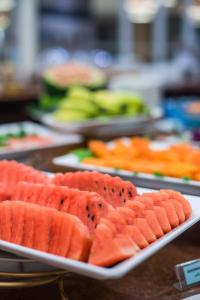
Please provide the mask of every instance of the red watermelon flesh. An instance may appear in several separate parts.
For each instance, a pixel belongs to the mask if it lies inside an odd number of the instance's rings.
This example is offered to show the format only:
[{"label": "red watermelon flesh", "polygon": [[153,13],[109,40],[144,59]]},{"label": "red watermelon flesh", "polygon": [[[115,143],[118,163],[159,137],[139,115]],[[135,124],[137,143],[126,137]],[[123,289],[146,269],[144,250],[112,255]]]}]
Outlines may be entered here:
[{"label": "red watermelon flesh", "polygon": [[[129,218],[130,219],[127,219],[127,213],[126,211],[126,218],[125,215],[125,209],[123,214],[121,211],[120,213],[118,209],[116,212],[112,213],[109,214],[107,218],[110,220],[114,223],[113,217],[114,219],[115,217],[115,223],[116,225],[119,224],[119,219],[121,223],[123,226],[122,222],[126,225],[130,224],[132,218],[132,225],[135,225],[139,230],[148,242],[149,243],[151,243],[155,241],[156,239],[156,237],[152,230],[145,219],[144,218],[140,218],[135,215],[135,211],[134,214],[132,212],[128,212]],[[127,220],[128,220],[128,224],[127,221]]]},{"label": "red watermelon flesh", "polygon": [[[144,236],[140,230],[134,225],[136,216],[135,212],[127,207],[121,207],[117,208],[117,210],[120,214],[125,219],[127,226],[123,227],[123,228],[121,231],[121,233],[125,234],[129,234],[129,235],[138,246],[138,247],[142,249],[148,246],[149,244]],[[130,202],[132,202],[131,200]]]},{"label": "red watermelon flesh", "polygon": [[96,230],[91,249],[89,259],[89,263],[99,266],[111,266],[132,256],[136,255],[138,248],[131,239],[126,236],[117,233],[114,226],[108,220],[102,219]]},{"label": "red watermelon flesh", "polygon": [[14,200],[20,200],[37,204],[44,206],[55,208],[63,212],[69,213],[74,215],[80,218],[81,220],[90,230],[92,233],[102,217],[105,217],[113,208],[106,203],[97,193],[81,191],[65,187],[53,185],[51,184],[47,185],[28,183],[19,183],[16,190],[16,194],[11,198]]},{"label": "red watermelon flesh", "polygon": [[140,202],[143,203],[148,210],[151,210],[156,213],[155,214],[160,225],[164,233],[171,231],[171,226],[169,222],[168,217],[164,208],[159,206],[154,205],[154,201],[149,197],[145,196],[140,196]]},{"label": "red watermelon flesh", "polygon": [[121,234],[126,235],[134,241],[137,246],[141,249],[146,248],[149,244],[139,229],[134,225],[126,225],[128,226],[124,226],[121,231]]},{"label": "red watermelon flesh", "polygon": [[[11,241],[16,244],[22,244],[24,231],[25,212],[25,207],[22,202],[16,202],[16,203],[12,201],[12,203],[10,200],[10,203],[12,211],[12,228]],[[21,207],[20,205],[21,203]]]},{"label": "red watermelon flesh", "polygon": [[[27,203],[18,201],[5,201],[0,204],[0,238],[7,241],[13,242],[17,240],[22,246],[31,247],[38,250],[47,251],[51,253],[79,260],[86,260],[89,255],[90,244],[91,242],[89,232],[79,219],[74,216],[64,213],[62,213],[54,209],[42,207],[37,205]],[[15,231],[13,230],[16,224],[14,223],[17,219],[18,215],[23,224],[20,226]],[[16,238],[16,234],[20,235]]]},{"label": "red watermelon flesh", "polygon": [[[159,191],[156,196],[154,196],[157,201],[161,201],[170,204],[173,208],[174,213],[176,213],[178,220],[178,224],[180,224],[185,221],[185,216],[184,211],[180,203],[176,200],[170,199],[169,195],[165,192],[163,191]],[[172,212],[171,214],[171,223],[172,221]],[[175,227],[177,225],[174,225],[174,226]],[[173,222],[175,223],[175,221]],[[169,216],[169,213],[168,214]]]},{"label": "red watermelon flesh", "polygon": [[124,181],[118,177],[113,177],[109,175],[105,175],[97,172],[73,172],[75,173],[58,174],[53,178],[53,184],[66,186],[84,191],[95,192],[104,198],[106,202],[107,202],[114,207],[123,206],[127,200],[133,199],[137,194],[135,186],[131,183],[127,181]]},{"label": "red watermelon flesh", "polygon": [[48,185],[48,189],[47,187],[46,190],[51,190],[51,193],[48,199],[47,200],[46,206],[54,208],[58,210],[62,210],[60,208],[63,195],[63,191],[62,189],[54,188],[56,187],[52,185]]},{"label": "red watermelon flesh", "polygon": [[41,207],[38,207],[36,212],[34,215],[34,227],[39,230],[35,230],[34,235],[34,237],[33,248],[41,251],[48,252],[49,242],[50,230],[51,218],[52,212],[49,212],[47,217],[47,214],[46,209],[41,209]]},{"label": "red watermelon flesh", "polygon": [[77,217],[75,220],[75,224],[73,227],[72,232],[72,236],[70,246],[67,253],[67,257],[76,260],[83,261],[87,261],[88,259],[91,246],[91,241],[92,243],[91,237],[87,229],[81,222]]},{"label": "red watermelon flesh", "polygon": [[135,224],[135,213],[130,209],[126,207],[118,207],[115,211],[111,212],[107,217],[107,220],[112,223],[115,227],[117,232],[120,234],[124,234],[128,236],[134,243],[138,245],[138,247],[142,249],[143,248],[149,245],[149,244],[146,239],[137,226],[133,225]]},{"label": "red watermelon flesh", "polygon": [[1,165],[0,163],[1,168],[0,177],[0,182],[2,187],[5,187],[6,181],[6,173],[7,175],[6,171],[7,165],[7,161],[5,160],[1,160]]},{"label": "red watermelon flesh", "polygon": [[175,209],[173,205],[173,204],[168,201],[165,201],[163,197],[160,193],[156,192],[152,192],[150,193],[146,193],[142,195],[149,197],[154,201],[154,205],[163,207],[167,213],[168,219],[172,228],[177,227],[179,224],[179,220]]},{"label": "red watermelon flesh", "polygon": [[35,230],[39,231],[39,227],[38,229],[35,228],[34,219],[34,218],[36,211],[35,206],[33,206],[29,204],[25,206],[24,224],[23,236],[22,241],[22,245],[31,248],[33,248],[34,244],[34,240]]},{"label": "red watermelon flesh", "polygon": [[156,237],[155,235],[148,224],[146,220],[147,219],[141,218],[136,218],[135,221],[135,225],[141,232],[145,238],[148,242],[148,243],[152,243],[152,242],[156,241]]},{"label": "red watermelon flesh", "polygon": [[0,239],[3,240],[10,242],[11,240],[11,229],[12,215],[11,206],[9,205],[9,201],[5,201],[0,204]]},{"label": "red watermelon flesh", "polygon": [[112,210],[112,207],[107,204],[98,194],[94,193],[86,192],[68,188],[66,187],[60,187],[61,190],[62,188],[63,193],[60,206],[61,211],[67,212],[71,214],[75,215],[80,218],[80,219],[90,230],[92,232],[100,221],[101,217],[105,217],[108,213],[108,212]]},{"label": "red watermelon flesh", "polygon": [[126,205],[134,211],[137,217],[140,217],[145,218],[148,224],[156,236],[158,238],[163,236],[164,234],[162,229],[154,212],[150,210],[146,209],[145,205],[141,202],[140,201],[140,196],[136,196],[134,200],[135,201],[128,201]]},{"label": "red watermelon flesh", "polygon": [[189,201],[187,201],[182,194],[176,191],[170,190],[161,190],[161,192],[166,192],[164,193],[168,194],[169,199],[174,200],[176,200],[181,204],[184,211],[185,217],[187,220],[191,215],[192,211]]},{"label": "red watermelon flesh", "polygon": [[5,188],[2,186],[0,186],[0,202],[7,200],[11,199],[10,198],[10,197],[9,193],[7,193]]},{"label": "red watermelon flesh", "polygon": [[113,224],[116,228],[117,232],[120,232],[123,227],[127,225],[126,219],[124,217],[121,213],[116,210],[112,211],[114,212],[109,213],[106,219]]},{"label": "red watermelon flesh", "polygon": [[[51,220],[49,236],[49,243],[48,252],[51,253],[58,255],[60,255],[60,248],[58,248],[60,240],[60,235],[61,231],[62,221],[63,221],[61,216],[58,217],[56,211],[53,211],[52,213]],[[66,232],[66,235],[67,239],[71,239],[71,233],[70,231],[70,236]],[[68,246],[69,242],[69,240],[67,244]],[[61,238],[63,239],[63,235]],[[66,251],[65,254],[63,255],[66,255]]]},{"label": "red watermelon flesh", "polygon": [[[127,225],[133,225],[134,223],[135,217],[136,219],[136,214],[133,210],[128,208],[129,207],[124,206],[126,207],[120,207],[116,208],[116,211],[120,213],[121,217],[122,215],[125,220]],[[130,202],[132,202],[131,200]]]},{"label": "red watermelon flesh", "polygon": [[184,210],[181,203],[177,200],[170,197],[168,193],[164,191],[160,191],[159,193],[161,194],[164,200],[170,202],[174,207],[177,214],[179,220],[179,224],[183,223],[185,220],[186,219],[185,216]]},{"label": "red watermelon flesh", "polygon": [[46,183],[50,182],[50,179],[46,175],[39,171],[38,171],[31,167],[22,164],[15,161],[9,161],[3,160],[5,161],[0,161],[0,167],[1,171],[0,176],[0,185],[3,186],[8,194],[11,195],[15,191],[16,185],[17,183],[21,181],[36,182]]}]

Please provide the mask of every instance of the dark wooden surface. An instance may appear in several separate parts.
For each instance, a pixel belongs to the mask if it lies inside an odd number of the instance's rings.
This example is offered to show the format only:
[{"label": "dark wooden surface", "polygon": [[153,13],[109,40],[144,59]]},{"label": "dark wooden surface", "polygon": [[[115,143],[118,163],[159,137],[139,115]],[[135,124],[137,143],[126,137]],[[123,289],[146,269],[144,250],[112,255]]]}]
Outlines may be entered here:
[{"label": "dark wooden surface", "polygon": [[[199,258],[200,254],[200,240],[199,236],[200,228],[200,223],[193,227],[180,237],[157,253],[122,279],[113,281],[108,280],[104,281],[100,281],[73,274],[66,278],[65,283],[65,291],[70,300],[150,300],[175,300],[182,299],[185,294],[178,291],[173,286],[176,281],[174,266],[179,263]],[[51,284],[46,286],[23,289],[0,289],[0,300],[11,300],[38,299],[51,300],[60,299],[57,284]],[[36,153],[31,157],[27,157],[24,161],[46,171],[59,171],[60,169],[54,167],[51,163],[52,157],[57,155],[66,153],[70,147],[58,149],[50,152]]]}]

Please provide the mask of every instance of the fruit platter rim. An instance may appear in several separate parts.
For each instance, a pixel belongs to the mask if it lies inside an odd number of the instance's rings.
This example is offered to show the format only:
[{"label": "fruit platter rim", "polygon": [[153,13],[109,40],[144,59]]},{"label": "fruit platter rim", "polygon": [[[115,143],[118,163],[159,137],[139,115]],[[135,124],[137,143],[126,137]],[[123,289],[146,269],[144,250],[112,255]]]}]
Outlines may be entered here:
[{"label": "fruit platter rim", "polygon": [[[0,249],[18,255],[33,259],[37,261],[57,268],[89,277],[101,280],[110,279],[117,279],[121,278],[136,267],[169,243],[200,220],[200,202],[197,196],[186,195],[186,197],[189,201],[192,207],[193,213],[189,220],[182,224],[177,227],[163,237],[159,239],[145,249],[141,250],[137,255],[110,268],[100,267],[77,261],[65,258],[39,251],[0,240]],[[145,192],[152,191],[152,189],[138,188],[138,192]]]}]

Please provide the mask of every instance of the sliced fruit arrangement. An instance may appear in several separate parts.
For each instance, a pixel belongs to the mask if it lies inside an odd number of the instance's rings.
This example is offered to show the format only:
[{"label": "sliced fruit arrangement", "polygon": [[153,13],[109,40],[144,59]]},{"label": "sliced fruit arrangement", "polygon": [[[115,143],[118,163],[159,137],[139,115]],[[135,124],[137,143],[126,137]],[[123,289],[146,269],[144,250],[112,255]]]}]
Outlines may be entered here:
[{"label": "sliced fruit arrangement", "polygon": [[29,166],[13,161],[1,160],[0,163],[0,199],[3,199],[3,201],[5,197],[7,201],[10,198],[14,191],[16,187],[17,183],[22,181],[36,183],[43,183],[47,184],[50,180],[48,176],[41,172]]},{"label": "sliced fruit arrangement", "polygon": [[68,94],[70,88],[74,86],[78,86],[87,88],[89,90],[96,90],[101,89],[106,87],[107,82],[107,78],[102,70],[94,66],[86,64],[82,64],[75,62],[71,62],[63,64],[55,65],[50,67],[45,70],[42,76],[43,86],[43,92],[40,97],[38,105],[39,110],[46,111],[51,111],[56,108],[60,100]]},{"label": "sliced fruit arrangement", "polygon": [[9,132],[2,134],[0,134],[0,149],[7,150],[15,150],[33,147],[38,146],[47,145],[52,143],[52,139],[51,138],[34,132],[35,133],[28,133],[26,129],[22,126],[20,125],[18,130],[15,132]]},{"label": "sliced fruit arrangement", "polygon": [[113,207],[122,206],[126,203],[127,200],[132,199],[137,195],[136,187],[131,183],[127,181],[124,181],[118,177],[112,177],[106,174],[105,175],[97,172],[90,172],[84,171],[86,172],[78,172],[62,174],[60,173],[56,174],[52,182],[57,185],[66,186],[84,191],[92,192],[96,192],[104,198],[106,202],[113,206]]},{"label": "sliced fruit arrangement", "polygon": [[57,110],[54,112],[53,116],[57,121],[61,122],[80,121],[92,119],[101,120],[107,120],[113,117],[122,116],[131,116],[148,115],[148,109],[141,98],[130,93],[124,92],[117,92],[105,90],[98,91],[92,92],[85,88],[81,87],[75,87],[70,89],[66,97],[61,100],[58,104]]},{"label": "sliced fruit arrangement", "polygon": [[139,195],[134,185],[117,177],[113,177],[95,172],[82,172],[59,174],[50,179],[42,173],[30,167],[11,161],[0,161],[0,239],[54,254],[104,267],[109,267],[133,256],[187,220],[192,212],[189,202],[177,191],[165,190]]},{"label": "sliced fruit arrangement", "polygon": [[26,203],[19,201],[5,201],[0,204],[0,239],[10,242],[16,243],[24,246],[66,257],[83,261],[87,260],[87,254],[90,248],[91,240],[88,230],[77,217],[71,215],[66,213],[58,212],[57,210]]},{"label": "sliced fruit arrangement", "polygon": [[128,140],[120,139],[116,139],[112,142],[112,146],[102,141],[96,140],[89,141],[87,152],[82,151],[82,156],[81,161],[82,163],[99,167],[107,167],[130,171],[134,173],[142,173],[153,174],[159,177],[167,176],[184,179],[185,181],[194,180],[200,181],[200,149],[188,143],[181,143],[165,147],[163,150],[157,150],[151,147],[151,141],[145,138],[133,137]]},{"label": "sliced fruit arrangement", "polygon": [[87,87],[91,89],[96,89],[105,85],[106,85],[106,77],[103,71],[96,67],[91,65],[74,62],[68,62],[70,63],[61,64],[53,66],[49,68],[44,72],[43,76],[43,80],[45,84],[46,89],[50,94],[59,95],[67,92],[68,88],[75,85]]},{"label": "sliced fruit arrangement", "polygon": [[54,184],[38,184],[22,182],[17,185],[16,189],[11,198],[11,200],[20,200],[40,205],[57,209],[59,211],[69,213],[76,216],[89,228],[90,232],[94,231],[101,218],[107,216],[108,212],[112,211],[113,209],[100,195],[94,192],[90,192],[80,191],[76,189],[72,189],[67,187],[52,185]]}]

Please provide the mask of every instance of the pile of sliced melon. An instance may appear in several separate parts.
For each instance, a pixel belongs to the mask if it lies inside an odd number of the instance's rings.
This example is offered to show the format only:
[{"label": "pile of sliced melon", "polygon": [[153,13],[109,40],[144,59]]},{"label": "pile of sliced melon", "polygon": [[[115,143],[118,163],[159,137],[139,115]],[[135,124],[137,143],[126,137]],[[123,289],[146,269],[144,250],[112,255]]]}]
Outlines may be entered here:
[{"label": "pile of sliced melon", "polygon": [[119,178],[95,172],[81,172],[58,174],[51,178],[31,167],[12,161],[2,160],[0,164],[0,239],[38,250],[104,267],[111,266],[135,255],[140,251],[184,222],[190,217],[192,211],[189,203],[180,193],[170,190],[162,190],[157,192],[138,195],[137,190],[133,184]]}]

